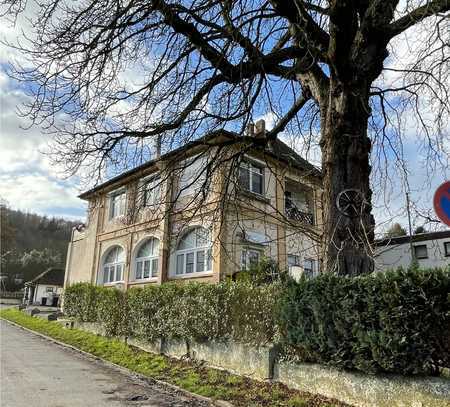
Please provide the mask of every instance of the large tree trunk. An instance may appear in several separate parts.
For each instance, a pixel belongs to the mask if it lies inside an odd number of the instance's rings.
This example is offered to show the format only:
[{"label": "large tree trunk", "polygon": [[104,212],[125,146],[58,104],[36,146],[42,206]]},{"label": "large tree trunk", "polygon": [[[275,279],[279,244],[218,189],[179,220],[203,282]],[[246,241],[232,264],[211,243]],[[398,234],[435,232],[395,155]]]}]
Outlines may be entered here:
[{"label": "large tree trunk", "polygon": [[[371,144],[367,134],[368,119],[370,115],[368,100],[369,85],[365,83],[342,84],[331,76],[328,102],[322,112],[322,152],[324,221],[323,248],[324,271],[333,272],[343,275],[357,275],[373,271],[373,261],[370,248],[373,237],[374,222],[371,213],[371,190],[369,184],[369,179],[371,168],[369,162]],[[347,197],[356,199],[354,207],[348,205]],[[364,197],[364,203],[358,202],[358,197]]]}]

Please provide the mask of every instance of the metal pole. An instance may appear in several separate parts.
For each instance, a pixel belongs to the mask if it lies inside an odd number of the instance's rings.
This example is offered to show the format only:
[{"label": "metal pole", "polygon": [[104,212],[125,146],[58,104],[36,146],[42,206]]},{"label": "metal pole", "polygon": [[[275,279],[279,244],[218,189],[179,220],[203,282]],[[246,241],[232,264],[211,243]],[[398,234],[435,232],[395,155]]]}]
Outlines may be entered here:
[{"label": "metal pole", "polygon": [[413,238],[412,233],[411,216],[410,211],[410,207],[409,192],[406,192],[406,204],[408,220],[409,230],[409,240],[411,256],[411,264],[415,262],[415,254],[413,248],[412,240]]}]

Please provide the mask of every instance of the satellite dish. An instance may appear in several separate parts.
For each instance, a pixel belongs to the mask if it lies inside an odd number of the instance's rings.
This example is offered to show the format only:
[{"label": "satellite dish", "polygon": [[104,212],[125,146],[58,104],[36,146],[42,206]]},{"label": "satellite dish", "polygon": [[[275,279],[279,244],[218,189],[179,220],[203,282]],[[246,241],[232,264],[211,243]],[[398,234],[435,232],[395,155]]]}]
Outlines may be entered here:
[{"label": "satellite dish", "polygon": [[355,189],[345,189],[339,193],[336,199],[336,206],[339,212],[346,217],[353,218],[361,216],[367,204],[366,200],[363,193],[359,190]]}]

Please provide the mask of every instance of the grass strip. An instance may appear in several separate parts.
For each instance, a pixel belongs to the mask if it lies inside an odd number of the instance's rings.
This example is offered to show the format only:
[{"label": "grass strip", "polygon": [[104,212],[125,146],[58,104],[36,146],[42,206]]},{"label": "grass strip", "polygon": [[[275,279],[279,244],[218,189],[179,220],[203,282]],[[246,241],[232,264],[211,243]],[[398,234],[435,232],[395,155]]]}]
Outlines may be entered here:
[{"label": "grass strip", "polygon": [[176,385],[191,392],[218,400],[226,400],[236,406],[255,407],[267,406],[280,407],[341,407],[347,404],[327,399],[322,396],[296,391],[280,383],[269,383],[257,381],[246,377],[235,375],[225,371],[207,367],[201,363],[193,361],[188,362],[146,352],[131,346],[117,339],[104,337],[76,329],[68,329],[56,322],[50,322],[37,317],[31,317],[16,309],[5,309],[0,311],[0,317],[69,345],[113,363],[152,378]]}]

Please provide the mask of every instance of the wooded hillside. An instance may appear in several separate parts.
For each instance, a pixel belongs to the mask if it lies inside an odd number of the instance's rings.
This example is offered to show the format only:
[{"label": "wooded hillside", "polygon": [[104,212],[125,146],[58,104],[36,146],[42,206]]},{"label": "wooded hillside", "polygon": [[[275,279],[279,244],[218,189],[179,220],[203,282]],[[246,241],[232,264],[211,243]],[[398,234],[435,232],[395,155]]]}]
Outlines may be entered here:
[{"label": "wooded hillside", "polygon": [[24,282],[30,280],[49,267],[64,267],[69,242],[73,227],[80,223],[59,218],[43,216],[12,209],[2,203],[0,210],[1,231],[0,235],[1,241],[0,249],[1,273],[4,282],[7,289],[16,289],[22,287]]}]

